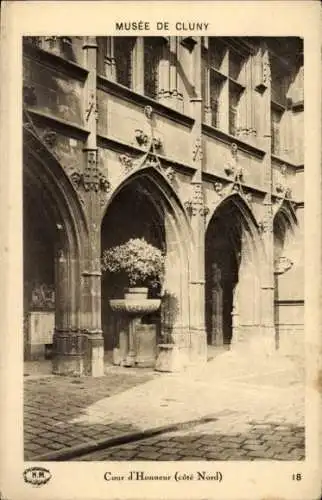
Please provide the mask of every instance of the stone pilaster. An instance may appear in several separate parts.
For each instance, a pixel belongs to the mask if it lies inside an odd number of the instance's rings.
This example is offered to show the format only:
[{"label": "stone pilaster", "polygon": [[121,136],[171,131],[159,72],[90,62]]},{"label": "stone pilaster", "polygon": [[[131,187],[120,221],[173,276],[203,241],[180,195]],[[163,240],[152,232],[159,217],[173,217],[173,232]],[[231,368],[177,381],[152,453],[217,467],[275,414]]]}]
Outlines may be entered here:
[{"label": "stone pilaster", "polygon": [[266,256],[266,260],[262,263],[263,267],[261,289],[262,289],[261,326],[261,337],[260,342],[262,343],[261,350],[266,353],[271,353],[275,348],[274,300],[274,254],[273,218],[272,195],[272,185],[273,181],[272,177],[271,158],[271,78],[268,49],[264,46],[262,54],[263,77],[266,88],[263,94],[263,143],[266,153],[263,165],[263,183],[266,193],[263,205],[263,215],[260,227]]},{"label": "stone pilaster", "polygon": [[89,240],[86,247],[86,255],[81,280],[82,299],[81,308],[81,324],[82,330],[86,336],[86,350],[84,354],[84,372],[89,375],[101,377],[104,373],[104,345],[101,327],[101,280],[100,257],[100,224],[101,216],[100,189],[101,185],[98,167],[98,154],[96,141],[97,125],[96,73],[96,58],[97,46],[95,37],[87,37],[83,47],[85,64],[88,70],[88,76],[85,85],[85,120],[89,133],[84,151],[84,169],[83,182],[85,191],[84,195],[89,229]]},{"label": "stone pilaster", "polygon": [[55,271],[56,275],[55,279],[56,287],[55,293],[56,297],[55,318],[55,329],[53,339],[53,373],[61,375],[81,375],[83,372],[83,356],[85,349],[85,339],[80,329],[78,312],[79,306],[77,299],[78,276],[75,271],[76,263],[69,251],[60,240],[56,251],[55,266]]},{"label": "stone pilaster", "polygon": [[192,182],[192,197],[190,201],[190,213],[194,242],[192,249],[189,293],[190,305],[191,362],[197,362],[206,361],[207,347],[207,343],[205,323],[205,245],[205,217],[207,213],[207,208],[205,207],[202,183],[202,163],[203,159],[202,150],[202,108],[201,85],[201,40],[199,39],[194,48],[194,78],[195,96],[192,100],[192,108],[195,121],[192,131],[192,163],[195,169],[195,173]]}]

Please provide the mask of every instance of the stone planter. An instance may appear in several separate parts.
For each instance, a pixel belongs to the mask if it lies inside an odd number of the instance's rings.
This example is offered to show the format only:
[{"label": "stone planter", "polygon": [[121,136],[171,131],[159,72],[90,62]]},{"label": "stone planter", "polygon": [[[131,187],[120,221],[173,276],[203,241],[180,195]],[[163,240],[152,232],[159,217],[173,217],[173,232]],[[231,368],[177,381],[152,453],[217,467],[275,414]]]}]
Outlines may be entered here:
[{"label": "stone planter", "polygon": [[110,299],[110,305],[112,310],[117,313],[127,315],[129,320],[128,337],[127,342],[120,338],[120,350],[118,354],[118,364],[129,367],[137,364],[145,366],[154,366],[155,360],[155,348],[153,344],[155,343],[155,335],[151,337],[150,342],[138,342],[138,330],[143,316],[155,312],[160,308],[161,299],[146,299],[148,290],[140,288],[131,288],[126,290],[125,299]]}]

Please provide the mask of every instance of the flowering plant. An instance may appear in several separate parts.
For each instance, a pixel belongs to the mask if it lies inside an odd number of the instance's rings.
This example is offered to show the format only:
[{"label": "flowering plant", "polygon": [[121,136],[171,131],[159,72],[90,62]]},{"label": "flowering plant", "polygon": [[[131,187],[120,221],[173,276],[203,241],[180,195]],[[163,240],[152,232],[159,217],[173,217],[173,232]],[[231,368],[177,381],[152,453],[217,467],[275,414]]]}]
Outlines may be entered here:
[{"label": "flowering plant", "polygon": [[129,239],[126,243],[104,250],[102,257],[102,271],[113,273],[122,273],[127,275],[130,286],[141,285],[150,285],[154,287],[161,283],[164,275],[164,271],[165,255],[157,248],[150,244],[143,238],[139,239]]}]

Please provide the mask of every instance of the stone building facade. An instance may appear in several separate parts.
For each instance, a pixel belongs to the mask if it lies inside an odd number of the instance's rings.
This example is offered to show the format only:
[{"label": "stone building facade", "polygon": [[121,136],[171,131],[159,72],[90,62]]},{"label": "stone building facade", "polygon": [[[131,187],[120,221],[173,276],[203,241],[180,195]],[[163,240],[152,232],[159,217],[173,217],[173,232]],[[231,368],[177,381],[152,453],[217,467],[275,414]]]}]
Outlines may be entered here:
[{"label": "stone building facade", "polygon": [[300,38],[158,37],[51,37],[25,37],[23,43],[23,112],[24,152],[23,156],[25,355],[27,359],[41,358],[53,350],[53,373],[102,375],[104,350],[112,350],[117,344],[119,322],[109,307],[109,299],[118,296],[120,284],[101,274],[100,260],[103,249],[132,237],[143,237],[166,252],[166,268],[160,311],[146,321],[157,329],[157,343],[170,345],[180,367],[206,361],[208,346],[228,346],[244,355],[257,356],[278,351],[288,354],[298,354],[302,352],[304,307],[303,274],[303,78],[303,42]]}]

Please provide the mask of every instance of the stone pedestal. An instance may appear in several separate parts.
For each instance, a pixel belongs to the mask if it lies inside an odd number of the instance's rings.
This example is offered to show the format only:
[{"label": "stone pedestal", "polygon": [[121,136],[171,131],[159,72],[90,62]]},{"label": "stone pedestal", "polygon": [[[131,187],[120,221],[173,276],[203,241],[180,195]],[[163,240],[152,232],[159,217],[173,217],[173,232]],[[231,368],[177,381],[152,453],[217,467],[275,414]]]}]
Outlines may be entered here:
[{"label": "stone pedestal", "polygon": [[45,358],[45,353],[46,345],[51,345],[53,342],[55,315],[54,311],[32,311],[28,313],[27,326],[26,358],[29,360],[37,360]]},{"label": "stone pedestal", "polygon": [[157,353],[156,336],[156,325],[145,325],[141,324],[137,326],[136,333],[136,356],[135,361],[137,366],[142,367],[154,367],[155,365]]},{"label": "stone pedestal", "polygon": [[141,325],[141,319],[143,315],[149,314],[154,312],[160,307],[161,299],[154,299],[140,298],[138,294],[134,292],[127,294],[125,299],[114,299],[110,300],[110,305],[112,310],[121,314],[125,314],[129,317],[128,332],[128,338],[126,339],[121,335],[119,339],[119,349],[114,354],[114,361],[121,365],[129,367],[138,364],[138,366],[154,366],[155,358],[155,353],[156,333],[155,328],[151,329],[150,325]]}]

